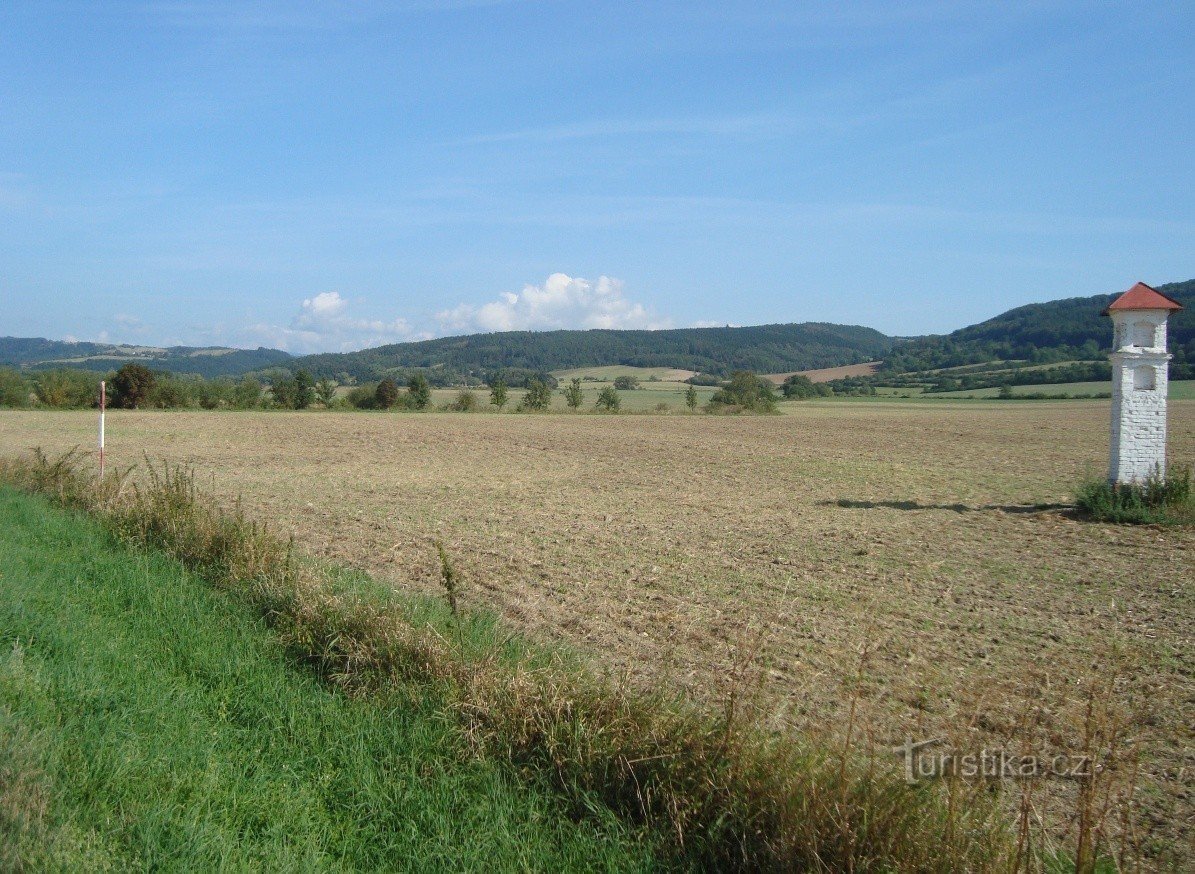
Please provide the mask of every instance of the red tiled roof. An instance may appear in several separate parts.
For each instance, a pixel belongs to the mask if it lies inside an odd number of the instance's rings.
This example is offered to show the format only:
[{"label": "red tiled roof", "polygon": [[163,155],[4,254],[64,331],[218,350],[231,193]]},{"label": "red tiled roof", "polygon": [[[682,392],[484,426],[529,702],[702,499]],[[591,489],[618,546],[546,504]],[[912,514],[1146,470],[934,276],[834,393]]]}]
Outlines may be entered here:
[{"label": "red tiled roof", "polygon": [[1107,315],[1112,310],[1143,310],[1147,309],[1160,310],[1180,310],[1184,307],[1176,301],[1159,292],[1146,284],[1139,282],[1122,294],[1103,311],[1103,315]]}]

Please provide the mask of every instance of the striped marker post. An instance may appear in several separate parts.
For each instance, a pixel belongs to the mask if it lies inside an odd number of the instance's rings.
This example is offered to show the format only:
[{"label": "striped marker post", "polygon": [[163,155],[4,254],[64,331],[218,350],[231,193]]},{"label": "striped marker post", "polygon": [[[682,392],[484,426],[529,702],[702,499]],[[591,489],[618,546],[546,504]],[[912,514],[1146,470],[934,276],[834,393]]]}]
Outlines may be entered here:
[{"label": "striped marker post", "polygon": [[105,462],[105,424],[106,402],[106,382],[101,380],[100,389],[100,394],[98,436],[99,470],[99,477],[102,482],[104,476]]}]

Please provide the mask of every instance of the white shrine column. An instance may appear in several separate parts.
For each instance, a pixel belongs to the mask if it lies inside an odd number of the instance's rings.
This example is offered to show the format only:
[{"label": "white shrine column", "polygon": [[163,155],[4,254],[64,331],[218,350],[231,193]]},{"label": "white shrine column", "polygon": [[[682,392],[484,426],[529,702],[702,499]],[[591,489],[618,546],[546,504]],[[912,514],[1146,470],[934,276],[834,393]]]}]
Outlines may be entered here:
[{"label": "white shrine column", "polygon": [[1103,313],[1113,320],[1114,332],[1113,351],[1110,355],[1113,378],[1110,465],[1109,478],[1114,483],[1141,482],[1152,476],[1165,474],[1167,381],[1170,356],[1167,352],[1166,323],[1170,312],[1181,309],[1181,305],[1145,284],[1139,283],[1115,300]]}]

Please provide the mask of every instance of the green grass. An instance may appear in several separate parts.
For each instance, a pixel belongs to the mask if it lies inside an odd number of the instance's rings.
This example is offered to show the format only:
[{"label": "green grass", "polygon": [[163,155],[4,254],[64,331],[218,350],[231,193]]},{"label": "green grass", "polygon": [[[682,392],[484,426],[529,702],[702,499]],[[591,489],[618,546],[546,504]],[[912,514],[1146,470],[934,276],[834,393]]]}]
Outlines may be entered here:
[{"label": "green grass", "polygon": [[[1087,394],[1110,393],[1112,389],[1112,381],[1092,381],[1086,382],[1012,386],[1013,396],[1038,393],[1055,394]],[[990,388],[928,394],[926,398],[995,398],[999,392],[999,388]],[[1181,400],[1195,400],[1195,380],[1181,380],[1168,382],[1168,395],[1170,399]]]},{"label": "green grass", "polygon": [[0,869],[64,870],[280,870],[425,869],[458,870],[641,870],[654,866],[646,845],[607,813],[592,807],[577,822],[548,788],[516,778],[508,766],[468,755],[435,694],[400,688],[349,698],[288,662],[274,635],[235,598],[208,585],[161,554],[135,552],[116,543],[96,522],[0,486]]}]

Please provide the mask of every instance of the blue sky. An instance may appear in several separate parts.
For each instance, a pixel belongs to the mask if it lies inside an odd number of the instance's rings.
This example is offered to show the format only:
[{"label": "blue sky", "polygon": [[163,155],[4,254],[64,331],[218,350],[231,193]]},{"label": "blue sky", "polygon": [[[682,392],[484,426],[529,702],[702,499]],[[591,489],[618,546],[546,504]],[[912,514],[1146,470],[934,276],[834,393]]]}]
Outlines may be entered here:
[{"label": "blue sky", "polygon": [[531,2],[471,0],[301,3],[8,0],[0,6],[0,334],[149,343],[268,345],[309,352],[476,330],[602,326],[650,327],[820,320],[870,325],[895,335],[947,331],[1022,303],[1195,278],[1195,8],[1188,3],[937,3]]}]

